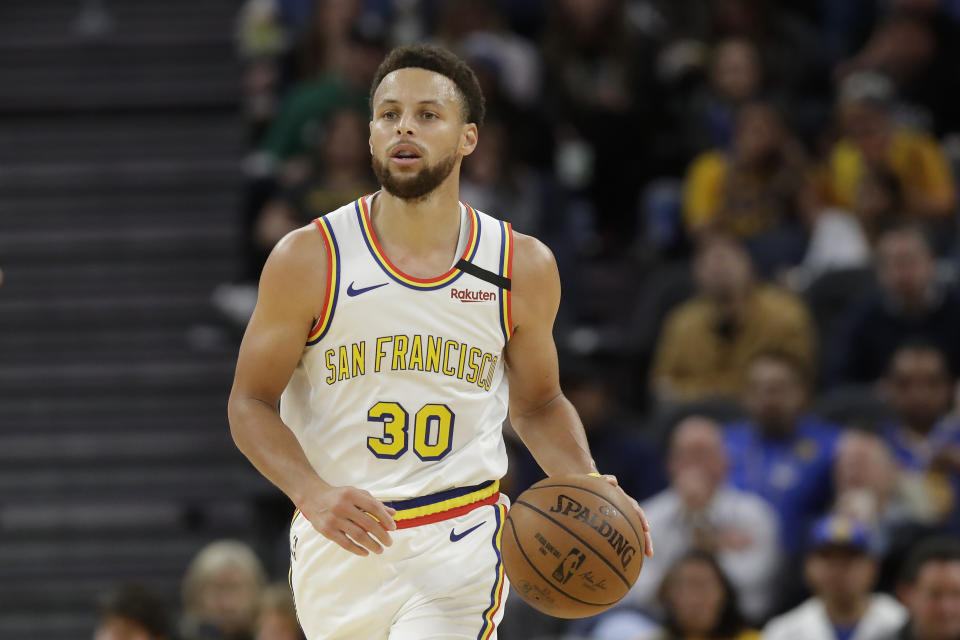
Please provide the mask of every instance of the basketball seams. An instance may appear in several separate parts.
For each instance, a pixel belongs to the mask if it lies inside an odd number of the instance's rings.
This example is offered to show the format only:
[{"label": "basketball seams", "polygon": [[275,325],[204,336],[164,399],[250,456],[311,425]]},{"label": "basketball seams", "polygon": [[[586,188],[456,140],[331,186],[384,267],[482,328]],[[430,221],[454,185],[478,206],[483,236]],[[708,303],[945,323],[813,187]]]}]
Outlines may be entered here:
[{"label": "basketball seams", "polygon": [[524,501],[517,501],[515,505],[522,505],[537,513],[564,530],[586,547],[607,565],[624,583],[628,590],[632,587],[631,583],[627,580],[605,556],[594,548],[576,533],[563,524],[555,520],[546,513],[533,505]]},{"label": "basketball seams", "polygon": [[[526,553],[518,537],[515,525],[508,514],[505,524],[509,524],[510,530],[515,541],[517,548],[530,568],[552,588],[569,599],[582,604],[593,607],[609,607],[619,601],[618,599],[608,603],[598,603],[590,602],[576,598],[554,584],[550,579],[543,575],[534,563]],[[518,504],[526,504],[522,502],[518,502],[513,505],[514,507]],[[550,518],[547,519],[552,522],[561,526]],[[595,553],[597,551],[590,549]]]},{"label": "basketball seams", "polygon": [[[577,489],[594,495],[602,499],[622,512],[623,510],[613,503],[604,495],[595,491],[581,486],[568,484],[551,484],[549,485],[531,486],[526,490],[529,491],[550,488],[556,488],[560,487]],[[639,546],[643,544],[644,538],[639,534],[629,518],[624,515],[624,519],[635,535]]]}]

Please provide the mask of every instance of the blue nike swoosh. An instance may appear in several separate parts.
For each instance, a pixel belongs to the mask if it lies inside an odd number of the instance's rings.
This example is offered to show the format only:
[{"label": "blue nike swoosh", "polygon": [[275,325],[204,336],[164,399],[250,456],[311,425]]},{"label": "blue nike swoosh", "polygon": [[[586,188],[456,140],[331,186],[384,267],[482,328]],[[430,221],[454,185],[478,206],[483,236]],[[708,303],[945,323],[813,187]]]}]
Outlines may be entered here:
[{"label": "blue nike swoosh", "polygon": [[354,282],[351,282],[347,289],[347,296],[353,297],[380,287],[385,286],[390,283],[387,282],[366,287],[357,289],[354,288]]},{"label": "blue nike swoosh", "polygon": [[458,534],[452,529],[450,533],[450,542],[456,542],[464,537],[484,524],[486,523],[484,521]]}]

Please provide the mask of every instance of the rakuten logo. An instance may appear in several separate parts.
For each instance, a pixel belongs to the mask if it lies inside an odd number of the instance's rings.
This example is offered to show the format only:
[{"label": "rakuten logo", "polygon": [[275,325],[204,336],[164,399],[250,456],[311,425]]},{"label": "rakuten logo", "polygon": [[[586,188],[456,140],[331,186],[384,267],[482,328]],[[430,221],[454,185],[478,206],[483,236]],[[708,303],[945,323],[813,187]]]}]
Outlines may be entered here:
[{"label": "rakuten logo", "polygon": [[489,291],[477,290],[473,291],[466,289],[461,289],[451,288],[450,297],[457,299],[462,302],[478,302],[495,300],[497,297],[496,293]]}]

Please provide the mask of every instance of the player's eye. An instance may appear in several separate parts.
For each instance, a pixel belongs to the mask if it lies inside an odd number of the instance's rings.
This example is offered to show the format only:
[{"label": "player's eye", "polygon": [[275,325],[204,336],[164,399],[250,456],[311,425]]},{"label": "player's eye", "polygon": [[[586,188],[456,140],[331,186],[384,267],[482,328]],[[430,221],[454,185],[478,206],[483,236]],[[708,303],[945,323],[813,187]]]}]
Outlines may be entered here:
[{"label": "player's eye", "polygon": [[421,116],[425,119],[435,119],[438,117],[436,113],[432,112],[424,112]]},{"label": "player's eye", "polygon": [[397,115],[395,111],[386,111],[381,115],[385,119],[394,119],[398,116]]}]

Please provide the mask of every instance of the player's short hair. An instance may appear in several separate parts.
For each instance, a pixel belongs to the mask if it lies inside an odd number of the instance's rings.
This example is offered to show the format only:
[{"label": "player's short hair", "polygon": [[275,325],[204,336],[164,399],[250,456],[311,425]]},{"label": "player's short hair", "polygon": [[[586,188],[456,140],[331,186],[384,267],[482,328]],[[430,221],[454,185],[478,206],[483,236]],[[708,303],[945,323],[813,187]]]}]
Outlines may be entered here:
[{"label": "player's short hair", "polygon": [[960,562],[960,540],[952,536],[944,536],[924,539],[911,549],[900,571],[899,579],[901,584],[914,584],[925,565],[931,562]]},{"label": "player's short hair", "polygon": [[111,618],[118,618],[131,621],[139,625],[153,637],[158,638],[169,638],[171,631],[170,621],[164,602],[154,593],[145,586],[134,584],[120,586],[102,599],[99,608],[99,616],[102,621]]},{"label": "player's short hair", "polygon": [[473,123],[480,127],[485,117],[485,100],[478,80],[474,72],[467,63],[445,48],[433,45],[416,44],[398,47],[389,52],[378,68],[372,81],[369,99],[372,112],[374,94],[384,78],[394,71],[406,68],[420,68],[440,74],[450,79],[456,86],[460,95],[462,112],[465,122]]}]

